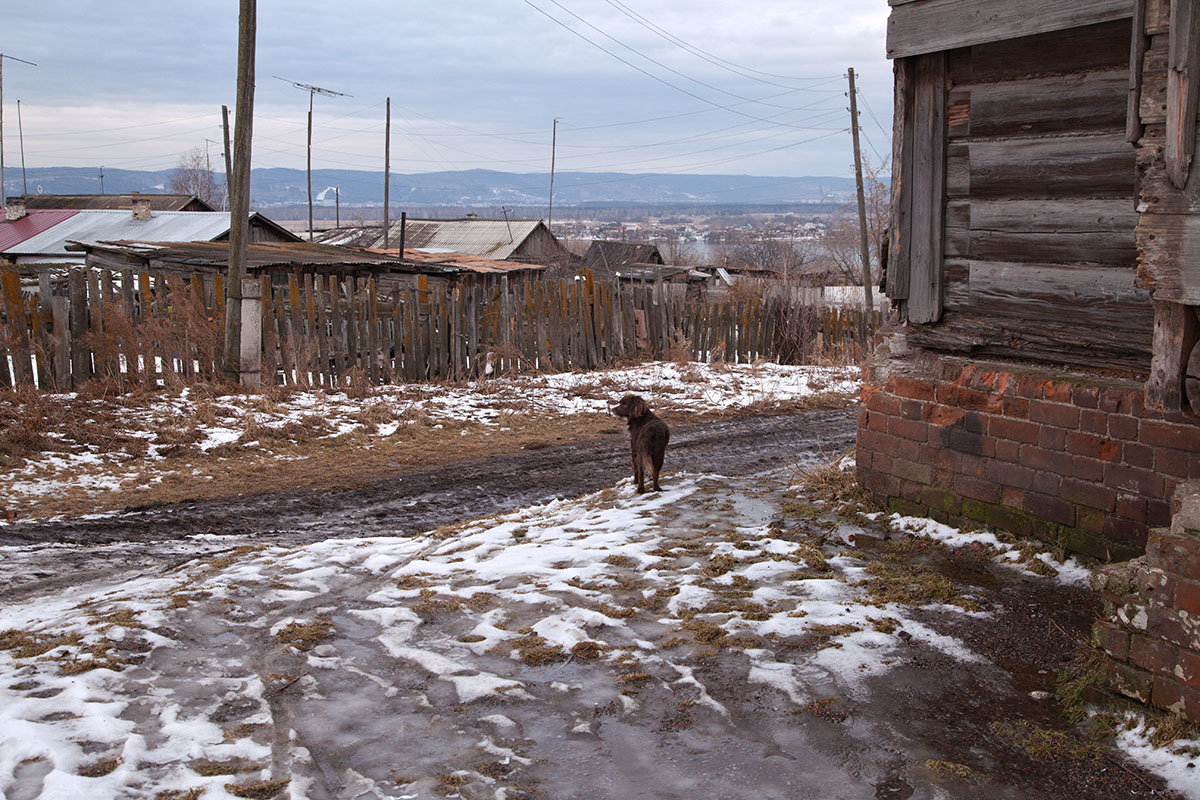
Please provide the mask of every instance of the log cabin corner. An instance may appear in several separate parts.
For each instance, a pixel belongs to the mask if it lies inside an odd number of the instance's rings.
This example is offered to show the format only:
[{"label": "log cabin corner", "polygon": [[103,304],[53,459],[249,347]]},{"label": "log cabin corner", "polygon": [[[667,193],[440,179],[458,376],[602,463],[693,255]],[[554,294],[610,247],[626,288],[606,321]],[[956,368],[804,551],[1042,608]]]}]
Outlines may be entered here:
[{"label": "log cabin corner", "polygon": [[891,232],[886,292],[898,306],[904,326],[884,339],[867,369],[856,453],[860,482],[893,509],[960,523],[980,523],[1040,539],[1114,563],[1098,572],[1094,583],[1105,595],[1105,616],[1095,627],[1095,643],[1109,655],[1109,687],[1126,696],[1200,720],[1200,490],[1200,408],[1200,323],[1200,165],[1194,164],[1200,79],[1200,9],[1190,0],[890,0],[887,47],[895,75]]}]

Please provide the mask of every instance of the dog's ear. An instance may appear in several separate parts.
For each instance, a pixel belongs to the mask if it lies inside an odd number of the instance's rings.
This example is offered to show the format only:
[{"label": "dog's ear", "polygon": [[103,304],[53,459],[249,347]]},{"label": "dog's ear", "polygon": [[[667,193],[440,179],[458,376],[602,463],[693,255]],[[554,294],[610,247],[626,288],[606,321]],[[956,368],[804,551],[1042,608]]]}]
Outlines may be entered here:
[{"label": "dog's ear", "polygon": [[640,418],[648,414],[650,410],[643,398],[639,396],[635,396],[631,398],[630,418]]}]

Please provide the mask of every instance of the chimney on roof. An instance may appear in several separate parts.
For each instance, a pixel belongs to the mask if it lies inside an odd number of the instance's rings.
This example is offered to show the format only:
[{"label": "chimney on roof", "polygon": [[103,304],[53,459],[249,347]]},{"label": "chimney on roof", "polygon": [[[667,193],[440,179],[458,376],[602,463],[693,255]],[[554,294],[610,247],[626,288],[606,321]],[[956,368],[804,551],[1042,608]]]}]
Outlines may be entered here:
[{"label": "chimney on roof", "polygon": [[151,202],[149,197],[142,197],[135,191],[132,197],[132,215],[134,220],[149,220],[151,217]]},{"label": "chimney on roof", "polygon": [[473,220],[478,219],[478,214],[472,213],[468,213],[465,215],[466,219]]},{"label": "chimney on roof", "polygon": [[25,201],[23,196],[8,198],[6,206],[6,215],[5,217],[7,221],[14,221],[25,217],[27,214]]}]

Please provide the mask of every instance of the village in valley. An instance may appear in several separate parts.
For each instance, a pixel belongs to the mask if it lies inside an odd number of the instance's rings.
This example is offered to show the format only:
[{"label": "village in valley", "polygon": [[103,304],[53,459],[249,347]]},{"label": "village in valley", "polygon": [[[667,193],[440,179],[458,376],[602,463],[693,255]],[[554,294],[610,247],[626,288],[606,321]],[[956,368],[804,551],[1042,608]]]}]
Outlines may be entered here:
[{"label": "village in valley", "polygon": [[[147,8],[116,0],[102,13],[54,0],[6,19],[0,52],[0,799],[555,800],[606,798],[1200,800],[1200,251],[1200,168],[1200,15],[1190,0],[874,0],[714,3],[548,0],[399,9],[378,0],[290,7],[256,0]],[[133,36],[139,47],[94,55],[96,40]]]}]

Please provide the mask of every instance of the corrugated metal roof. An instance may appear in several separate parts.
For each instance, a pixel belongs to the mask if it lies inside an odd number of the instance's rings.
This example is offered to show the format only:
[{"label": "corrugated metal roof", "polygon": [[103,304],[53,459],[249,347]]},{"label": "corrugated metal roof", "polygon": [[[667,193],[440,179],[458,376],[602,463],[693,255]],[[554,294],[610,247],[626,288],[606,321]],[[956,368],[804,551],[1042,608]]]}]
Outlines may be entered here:
[{"label": "corrugated metal roof", "polygon": [[216,239],[228,232],[230,218],[228,212],[153,212],[147,220],[135,220],[129,210],[79,210],[58,224],[3,251],[11,255],[54,255],[65,254],[67,241],[86,242],[128,240],[157,241],[199,241]]},{"label": "corrugated metal roof", "polygon": [[[131,210],[133,194],[23,194],[23,198],[27,209],[72,209],[76,210],[119,209]],[[150,201],[151,209],[155,211],[181,211],[191,205],[194,211],[213,211],[217,210],[193,195],[185,194],[153,193],[139,193],[138,198]]]},{"label": "corrugated metal roof", "polygon": [[0,253],[7,253],[24,242],[58,225],[79,212],[72,210],[37,210],[29,212],[19,220],[9,221],[0,216]]},{"label": "corrugated metal roof", "polygon": [[[373,266],[399,267],[404,263],[390,254],[302,242],[293,243],[262,242],[248,244],[247,268],[260,269],[275,267],[342,266],[350,268]],[[229,242],[196,241],[187,242],[104,241],[86,245],[87,249],[102,252],[114,252],[150,260],[192,266],[227,268],[229,264]]]},{"label": "corrugated metal roof", "polygon": [[[485,220],[477,219],[455,220],[418,220],[408,219],[404,240],[407,248],[421,248],[438,249],[499,260],[508,259],[541,224],[539,220]],[[391,226],[389,238],[391,243],[399,243],[400,225],[396,224]],[[375,246],[382,244],[381,234]]]}]

